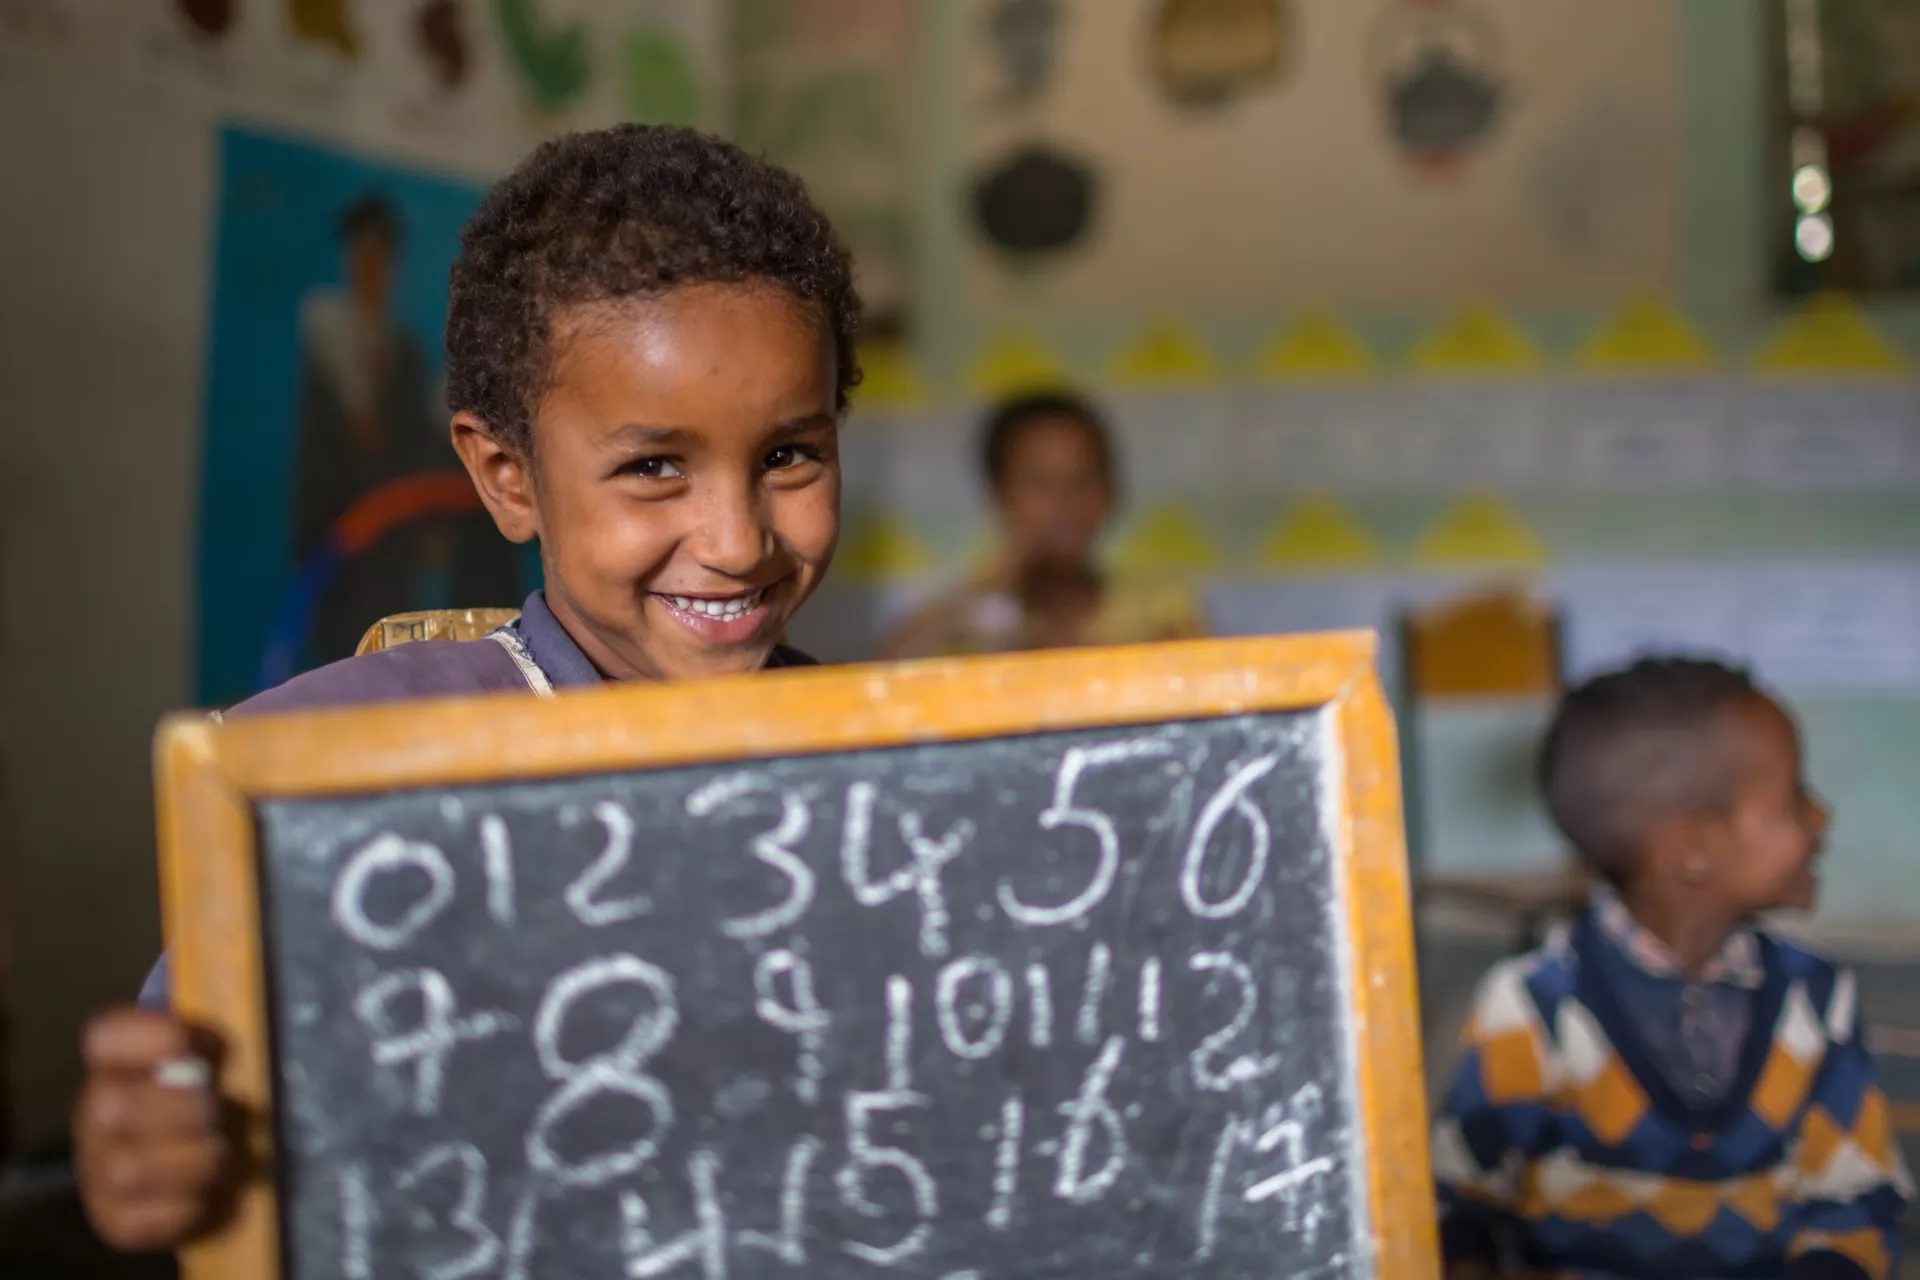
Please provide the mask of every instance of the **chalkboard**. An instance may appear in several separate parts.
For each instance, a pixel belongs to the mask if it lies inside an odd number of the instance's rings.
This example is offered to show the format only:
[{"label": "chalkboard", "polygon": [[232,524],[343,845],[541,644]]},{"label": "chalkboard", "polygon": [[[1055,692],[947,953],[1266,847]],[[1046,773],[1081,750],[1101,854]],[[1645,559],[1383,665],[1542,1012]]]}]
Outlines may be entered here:
[{"label": "chalkboard", "polygon": [[[1391,757],[1362,642],[1346,639],[1239,642],[785,675],[700,685],[169,727],[162,754],[169,915],[181,1000],[242,1044],[229,1084],[258,1086],[271,1171],[230,1231],[187,1258],[190,1277],[650,1277],[1402,1276],[1428,1273],[1432,1246]],[[238,848],[185,844],[195,812],[228,823]]]}]

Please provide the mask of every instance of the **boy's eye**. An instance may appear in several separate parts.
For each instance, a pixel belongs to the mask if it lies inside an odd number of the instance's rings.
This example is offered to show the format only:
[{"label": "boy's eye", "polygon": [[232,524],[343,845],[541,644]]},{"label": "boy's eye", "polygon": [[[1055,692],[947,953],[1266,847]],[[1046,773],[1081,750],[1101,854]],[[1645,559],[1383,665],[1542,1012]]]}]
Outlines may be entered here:
[{"label": "boy's eye", "polygon": [[780,470],[798,466],[802,461],[818,459],[819,455],[817,450],[802,445],[783,445],[775,448],[768,453],[763,461],[763,466],[769,470]]},{"label": "boy's eye", "polygon": [[622,471],[649,479],[666,479],[677,478],[682,474],[677,464],[669,458],[656,456],[638,459],[626,465]]}]

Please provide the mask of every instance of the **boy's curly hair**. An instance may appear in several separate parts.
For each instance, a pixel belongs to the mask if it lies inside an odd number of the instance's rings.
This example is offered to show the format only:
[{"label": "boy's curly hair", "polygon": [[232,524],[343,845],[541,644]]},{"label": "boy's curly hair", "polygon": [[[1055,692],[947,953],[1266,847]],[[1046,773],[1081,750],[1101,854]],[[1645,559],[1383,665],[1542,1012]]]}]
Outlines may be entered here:
[{"label": "boy's curly hair", "polygon": [[783,288],[815,312],[835,349],[840,409],[859,377],[855,346],[861,314],[847,249],[797,177],[714,136],[684,128],[630,124],[563,136],[545,143],[491,189],[462,232],[461,251],[452,271],[446,339],[449,408],[479,416],[504,446],[526,453],[531,447],[531,419],[551,370],[553,324],[566,307],[652,296],[688,284],[763,282]]}]

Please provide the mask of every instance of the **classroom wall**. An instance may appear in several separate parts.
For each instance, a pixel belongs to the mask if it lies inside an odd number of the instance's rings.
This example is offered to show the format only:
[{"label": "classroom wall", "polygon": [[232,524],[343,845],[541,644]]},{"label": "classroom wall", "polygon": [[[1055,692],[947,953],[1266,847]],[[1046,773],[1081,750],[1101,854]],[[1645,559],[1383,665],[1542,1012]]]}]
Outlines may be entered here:
[{"label": "classroom wall", "polygon": [[[1920,907],[1909,873],[1911,810],[1901,784],[1920,762],[1915,552],[1920,550],[1920,507],[1911,484],[1859,488],[1723,483],[1659,492],[1538,484],[1497,495],[1548,555],[1471,566],[1422,564],[1423,537],[1457,496],[1443,489],[1335,493],[1342,512],[1379,543],[1379,563],[1352,572],[1323,567],[1293,578],[1259,564],[1261,534],[1296,497],[1285,473],[1297,459],[1275,452],[1248,465],[1241,435],[1271,425],[1248,403],[1273,397],[1258,373],[1258,354],[1303,303],[1289,296],[1259,314],[1200,306],[1153,315],[1116,306],[1100,316],[1059,303],[1043,263],[1024,282],[1029,313],[1018,334],[1114,405],[1132,469],[1133,502],[1117,530],[1117,550],[1132,554],[1157,498],[1176,488],[1176,513],[1212,543],[1185,555],[1206,587],[1216,623],[1235,630],[1381,623],[1394,602],[1492,576],[1530,582],[1568,605],[1576,667],[1618,654],[1632,626],[1698,647],[1725,647],[1785,687],[1806,725],[1813,777],[1839,813],[1826,872],[1826,924],[1839,935],[1900,934]],[[930,408],[874,407],[849,436],[857,468],[883,476],[868,493],[850,476],[849,538],[834,580],[797,633],[829,653],[850,653],[919,595],[962,572],[986,535],[973,490],[967,432],[984,394],[975,381],[981,355],[1004,336],[1004,316],[975,303],[973,237],[957,201],[944,198],[967,167],[968,134],[952,104],[982,101],[960,70],[977,59],[982,5],[954,5],[928,18],[925,93],[947,108],[927,111],[918,288],[932,299],[914,355],[932,388]],[[1712,367],[1684,386],[1706,410],[1744,428],[1777,391],[1749,371],[1790,315],[1768,295],[1768,5],[1675,4],[1680,110],[1675,276],[1665,299],[1713,350]],[[1429,786],[1437,869],[1494,871],[1542,864],[1559,852],[1529,801],[1522,768],[1539,712],[1496,707],[1437,716],[1419,726],[1433,767],[1454,772]],[[1498,309],[1541,361],[1539,373],[1499,374],[1467,395],[1516,405],[1515,418],[1563,432],[1578,427],[1557,417],[1580,392],[1577,352],[1607,320],[1608,306],[1520,302]],[[1424,340],[1445,324],[1445,308],[1361,302],[1337,308],[1337,317],[1375,360],[1384,398],[1407,394]],[[1115,361],[1153,325],[1170,324],[1224,368],[1164,390],[1116,376]],[[1868,302],[1866,321],[1911,360],[1920,352],[1920,307]],[[1804,407],[1843,414],[1859,388],[1814,378]],[[1911,427],[1911,373],[1881,380],[1894,417]],[[1407,236],[1419,237],[1418,193],[1404,197]],[[1838,571],[1864,573],[1847,587],[1806,589]],[[1269,474],[1289,493],[1247,498]],[[1640,619],[1623,617],[1622,595],[1642,596]],[[1399,422],[1422,401],[1410,398],[1386,411]],[[1114,77],[1137,75],[1132,63],[1108,59]],[[1801,616],[1814,620],[1796,639],[1785,634]],[[1849,672],[1840,653],[1851,648],[1864,662]]]},{"label": "classroom wall", "polygon": [[[10,162],[0,210],[0,385],[8,392],[8,464],[0,480],[0,656],[0,810],[14,924],[12,1086],[21,1136],[44,1141],[60,1132],[74,1073],[73,1040],[84,1010],[131,992],[156,948],[147,748],[155,716],[192,698],[194,575],[214,132],[227,111],[211,96],[74,74],[58,63],[0,62],[0,151]],[[1680,302],[1723,348],[1748,348],[1775,318],[1763,290],[1765,251],[1759,199],[1764,149],[1760,5],[1683,0]],[[958,50],[973,35],[964,5],[927,4],[917,36],[919,131],[909,163],[918,249],[908,268],[927,306],[918,318],[918,356],[933,379],[955,384],[994,329],[966,303],[964,231],[953,195],[966,93]],[[1869,829],[1830,876],[1839,902],[1858,907],[1909,900],[1904,781],[1920,763],[1920,698],[1837,696],[1804,700],[1820,782]],[[1127,328],[1118,322],[1049,328],[1048,341],[1078,369],[1096,374]],[[1380,352],[1405,352],[1433,317],[1376,306],[1350,317],[1363,338]],[[1593,322],[1590,314],[1523,306],[1514,317],[1536,343],[1564,350]],[[1216,349],[1250,351],[1268,319],[1212,315],[1194,319]],[[1920,350],[1920,309],[1874,307],[1874,318],[1910,350]],[[359,144],[424,165],[440,161],[433,148],[398,148],[360,131]],[[822,605],[871,613],[879,607],[870,593]],[[479,175],[487,166],[470,156],[454,167]]]},{"label": "classroom wall", "polygon": [[8,156],[7,194],[0,204],[0,382],[5,389],[7,460],[0,520],[0,578],[8,593],[0,617],[0,754],[13,943],[10,1065],[18,1133],[26,1143],[60,1132],[74,1075],[76,1029],[82,1010],[130,995],[157,948],[147,742],[157,715],[187,698],[203,288],[209,139],[202,114],[183,105],[140,101],[19,67],[0,77],[0,152]]}]

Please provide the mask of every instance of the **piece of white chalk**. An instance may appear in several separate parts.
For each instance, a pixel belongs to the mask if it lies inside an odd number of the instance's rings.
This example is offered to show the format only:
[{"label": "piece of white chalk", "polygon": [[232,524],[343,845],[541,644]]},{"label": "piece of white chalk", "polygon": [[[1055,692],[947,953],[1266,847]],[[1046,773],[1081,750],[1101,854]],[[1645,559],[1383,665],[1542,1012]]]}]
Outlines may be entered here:
[{"label": "piece of white chalk", "polygon": [[183,1090],[204,1089],[210,1084],[211,1076],[209,1065],[200,1058],[181,1057],[167,1060],[157,1065],[154,1072],[154,1082],[163,1087]]}]

